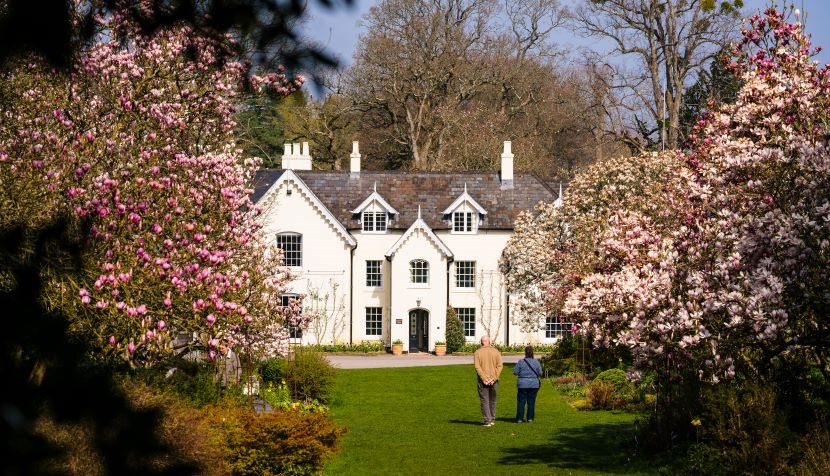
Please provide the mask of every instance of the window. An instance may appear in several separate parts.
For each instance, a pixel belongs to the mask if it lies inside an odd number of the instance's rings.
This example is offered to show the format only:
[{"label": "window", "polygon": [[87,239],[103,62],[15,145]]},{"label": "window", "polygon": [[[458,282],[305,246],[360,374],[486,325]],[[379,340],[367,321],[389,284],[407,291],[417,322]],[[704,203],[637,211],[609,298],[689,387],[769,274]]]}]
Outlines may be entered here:
[{"label": "window", "polygon": [[387,232],[387,217],[386,212],[380,211],[364,211],[362,214],[362,230],[365,232]]},{"label": "window", "polygon": [[366,335],[377,336],[382,335],[382,307],[366,307]]},{"label": "window", "polygon": [[414,284],[428,284],[429,280],[429,265],[427,261],[423,260],[414,260],[410,262],[410,282]]},{"label": "window", "polygon": [[467,233],[471,233],[474,231],[473,214],[472,212],[453,212],[453,232]]},{"label": "window", "polygon": [[382,287],[382,261],[378,260],[367,260],[366,263],[366,287]]},{"label": "window", "polygon": [[573,323],[565,323],[559,322],[559,319],[555,317],[546,317],[545,332],[545,338],[556,338],[561,336],[572,332]]},{"label": "window", "polygon": [[464,332],[465,337],[476,337],[476,317],[475,308],[455,308],[456,313],[463,324]]},{"label": "window", "polygon": [[471,288],[475,287],[475,261],[456,261],[456,287],[461,288]]},{"label": "window", "polygon": [[284,262],[285,266],[294,267],[302,267],[302,235],[293,233],[277,234],[277,245],[283,252]]},{"label": "window", "polygon": [[[289,325],[288,328],[289,334],[289,338],[294,339],[302,339],[303,330],[299,326]],[[292,299],[297,299],[298,296],[295,294],[284,294],[280,296],[281,302],[281,306],[285,308],[290,306]],[[299,311],[302,312],[302,310]]]}]

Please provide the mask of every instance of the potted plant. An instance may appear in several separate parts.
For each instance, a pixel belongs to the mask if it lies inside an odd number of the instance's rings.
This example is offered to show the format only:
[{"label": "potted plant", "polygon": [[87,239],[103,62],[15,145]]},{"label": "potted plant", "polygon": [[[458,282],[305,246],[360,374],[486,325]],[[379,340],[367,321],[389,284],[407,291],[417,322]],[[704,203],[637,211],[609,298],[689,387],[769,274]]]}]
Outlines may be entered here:
[{"label": "potted plant", "polygon": [[393,355],[402,355],[403,349],[403,342],[399,339],[395,339],[392,343],[392,351]]},{"label": "potted plant", "polygon": [[435,344],[435,355],[438,356],[442,356],[446,355],[446,348],[447,350],[446,342],[442,341],[436,341]]}]

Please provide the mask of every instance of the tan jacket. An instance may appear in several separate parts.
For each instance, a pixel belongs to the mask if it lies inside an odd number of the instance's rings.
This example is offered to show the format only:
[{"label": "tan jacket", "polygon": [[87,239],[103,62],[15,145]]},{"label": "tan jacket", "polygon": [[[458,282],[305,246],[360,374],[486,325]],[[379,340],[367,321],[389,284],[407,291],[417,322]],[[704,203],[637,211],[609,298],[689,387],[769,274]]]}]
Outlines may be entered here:
[{"label": "tan jacket", "polygon": [[503,367],[502,358],[498,350],[490,346],[482,347],[475,351],[474,356],[474,365],[479,378],[485,382],[498,380]]}]

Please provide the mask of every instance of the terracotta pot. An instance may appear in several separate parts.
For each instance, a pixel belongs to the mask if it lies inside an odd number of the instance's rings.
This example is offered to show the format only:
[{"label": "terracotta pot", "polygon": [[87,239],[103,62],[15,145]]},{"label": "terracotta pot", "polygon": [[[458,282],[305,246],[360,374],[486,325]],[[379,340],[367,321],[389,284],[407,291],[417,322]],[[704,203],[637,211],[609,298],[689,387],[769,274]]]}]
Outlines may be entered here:
[{"label": "terracotta pot", "polygon": [[442,356],[446,355],[446,345],[444,344],[436,344],[435,347],[435,355],[438,356]]},{"label": "terracotta pot", "polygon": [[393,355],[402,355],[403,351],[403,344],[392,344],[392,351]]}]

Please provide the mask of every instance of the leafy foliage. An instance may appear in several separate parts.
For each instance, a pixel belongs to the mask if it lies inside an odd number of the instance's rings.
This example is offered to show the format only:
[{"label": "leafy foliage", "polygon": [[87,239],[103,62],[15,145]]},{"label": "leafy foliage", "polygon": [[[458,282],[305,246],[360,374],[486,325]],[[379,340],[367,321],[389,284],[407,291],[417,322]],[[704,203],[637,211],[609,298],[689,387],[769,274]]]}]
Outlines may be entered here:
[{"label": "leafy foliage", "polygon": [[226,457],[233,475],[290,475],[294,476],[319,474],[326,460],[336,452],[339,439],[346,431],[334,423],[325,413],[301,413],[293,411],[278,411],[269,413],[255,414],[249,410],[238,409],[234,412],[222,411],[221,420],[217,420],[216,427],[221,433],[223,442],[227,453]]},{"label": "leafy foliage", "polygon": [[445,327],[447,351],[449,353],[454,353],[459,351],[464,345],[466,341],[463,324],[453,307],[448,307],[446,314],[446,322]]},{"label": "leafy foliage", "polygon": [[293,358],[288,360],[283,369],[283,377],[291,393],[293,400],[308,402],[316,400],[323,403],[328,402],[335,380],[336,372],[323,354],[312,349],[304,347],[295,347]]}]

